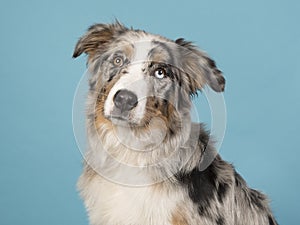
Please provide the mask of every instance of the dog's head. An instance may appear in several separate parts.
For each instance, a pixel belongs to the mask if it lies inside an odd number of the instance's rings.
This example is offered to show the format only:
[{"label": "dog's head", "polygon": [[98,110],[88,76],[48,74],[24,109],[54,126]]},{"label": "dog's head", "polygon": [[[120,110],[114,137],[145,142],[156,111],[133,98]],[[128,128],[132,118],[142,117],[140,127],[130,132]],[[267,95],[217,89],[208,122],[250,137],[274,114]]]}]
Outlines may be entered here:
[{"label": "dog's head", "polygon": [[181,39],[174,41],[139,30],[128,29],[118,22],[113,24],[97,24],[90,27],[85,35],[81,37],[76,46],[73,57],[77,57],[83,53],[88,54],[88,64],[90,75],[90,90],[89,123],[98,131],[110,129],[114,126],[122,127],[128,132],[132,132],[137,135],[155,130],[164,134],[161,141],[169,141],[174,136],[182,135],[184,130],[189,136],[191,96],[208,84],[215,91],[220,92],[224,91],[225,80],[221,72],[216,66],[215,62],[191,43]]}]

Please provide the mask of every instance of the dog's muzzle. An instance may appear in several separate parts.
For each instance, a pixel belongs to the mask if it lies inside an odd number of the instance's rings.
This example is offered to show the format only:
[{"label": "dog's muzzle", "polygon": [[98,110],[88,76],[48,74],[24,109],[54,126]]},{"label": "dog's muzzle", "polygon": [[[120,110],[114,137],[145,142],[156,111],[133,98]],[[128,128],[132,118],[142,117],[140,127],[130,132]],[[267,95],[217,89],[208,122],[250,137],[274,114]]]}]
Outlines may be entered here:
[{"label": "dog's muzzle", "polygon": [[138,99],[136,95],[133,92],[126,89],[122,89],[118,91],[117,91],[113,98],[114,106],[115,106],[112,115],[113,117],[119,119],[124,120],[128,119],[128,118],[130,111],[136,107],[138,103]]}]

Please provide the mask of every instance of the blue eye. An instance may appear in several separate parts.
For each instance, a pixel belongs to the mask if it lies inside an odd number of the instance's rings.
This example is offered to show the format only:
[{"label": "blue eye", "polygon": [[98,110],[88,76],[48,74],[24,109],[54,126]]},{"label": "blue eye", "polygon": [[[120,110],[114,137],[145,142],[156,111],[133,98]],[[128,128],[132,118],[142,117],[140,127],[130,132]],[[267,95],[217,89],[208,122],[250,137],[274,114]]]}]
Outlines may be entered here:
[{"label": "blue eye", "polygon": [[165,77],[166,76],[166,72],[165,69],[161,68],[159,68],[155,70],[154,74],[156,78],[161,79]]}]

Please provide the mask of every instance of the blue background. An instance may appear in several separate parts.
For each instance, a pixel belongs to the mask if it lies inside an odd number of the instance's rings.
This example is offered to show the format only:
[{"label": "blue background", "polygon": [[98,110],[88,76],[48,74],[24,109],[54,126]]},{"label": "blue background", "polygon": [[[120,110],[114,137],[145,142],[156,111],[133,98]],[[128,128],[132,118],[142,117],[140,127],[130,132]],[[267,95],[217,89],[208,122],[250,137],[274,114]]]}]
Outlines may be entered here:
[{"label": "blue background", "polygon": [[82,203],[77,194],[75,184],[81,170],[82,157],[77,148],[73,135],[71,118],[72,112],[72,101],[76,86],[85,70],[85,56],[73,61],[71,57],[74,45],[89,25],[98,22],[112,22],[116,18],[127,25],[163,35],[173,39],[183,37],[193,41],[212,56],[226,76],[227,84],[225,95],[228,116],[226,136],[220,151],[224,158],[235,164],[237,169],[252,187],[260,189],[269,195],[272,200],[272,208],[280,224],[300,225],[299,213],[300,203],[299,193],[300,177],[299,151],[300,103],[299,85],[300,81],[300,2],[295,0],[280,1],[276,0],[229,1],[144,1],[73,1],[69,0],[55,1],[11,1],[1,1],[0,16],[0,101],[1,105],[0,146],[0,225],[50,225],[87,224],[86,214]]}]

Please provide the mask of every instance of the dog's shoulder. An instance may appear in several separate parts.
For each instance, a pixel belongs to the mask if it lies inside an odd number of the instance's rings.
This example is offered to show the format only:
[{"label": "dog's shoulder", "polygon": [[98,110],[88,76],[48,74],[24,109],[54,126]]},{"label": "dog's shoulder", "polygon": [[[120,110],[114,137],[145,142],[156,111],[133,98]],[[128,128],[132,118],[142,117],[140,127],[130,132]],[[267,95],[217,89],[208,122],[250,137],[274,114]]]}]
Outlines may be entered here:
[{"label": "dog's shoulder", "polygon": [[[212,161],[205,169],[201,168],[201,164],[202,160],[199,160],[198,165],[189,171],[181,171],[175,175],[176,179],[187,189],[190,198],[197,206],[200,217],[214,218],[216,224],[237,224],[253,224],[251,218],[256,217],[254,221],[259,221],[259,225],[265,224],[269,225],[277,225],[277,223],[273,216],[269,206],[268,198],[262,193],[256,190],[249,188],[247,184],[240,174],[236,170],[233,165],[222,159],[220,155],[216,153],[214,148],[209,143],[209,137],[203,126],[201,127],[200,134],[198,138],[198,144],[196,147],[200,151],[209,155],[215,155]],[[228,221],[228,219],[232,219],[232,221]]]},{"label": "dog's shoulder", "polygon": [[205,170],[201,171],[199,168],[199,166],[190,171],[186,172],[182,172],[182,171],[175,175],[178,181],[188,189],[189,195],[193,202],[197,204],[198,208],[199,214],[203,215],[207,213],[211,205],[217,202],[223,203],[225,198],[227,197],[233,186],[235,177],[234,176],[234,170],[233,166],[221,159],[221,158],[218,154],[213,161]]}]

